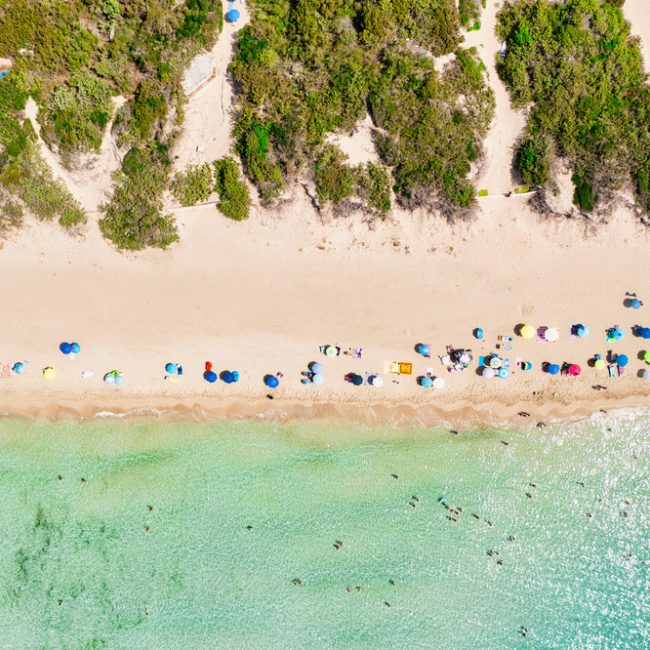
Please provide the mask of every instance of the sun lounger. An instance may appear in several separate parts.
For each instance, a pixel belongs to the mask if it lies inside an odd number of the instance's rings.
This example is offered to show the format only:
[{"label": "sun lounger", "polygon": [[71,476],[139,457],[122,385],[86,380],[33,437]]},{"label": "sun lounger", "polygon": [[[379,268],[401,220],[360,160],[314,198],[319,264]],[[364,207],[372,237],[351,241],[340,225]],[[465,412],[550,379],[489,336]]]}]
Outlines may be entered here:
[{"label": "sun lounger", "polygon": [[485,366],[485,355],[481,355],[478,359],[478,363],[479,367],[481,367]]},{"label": "sun lounger", "polygon": [[388,361],[384,361],[384,374],[399,374],[399,364],[396,362]]}]

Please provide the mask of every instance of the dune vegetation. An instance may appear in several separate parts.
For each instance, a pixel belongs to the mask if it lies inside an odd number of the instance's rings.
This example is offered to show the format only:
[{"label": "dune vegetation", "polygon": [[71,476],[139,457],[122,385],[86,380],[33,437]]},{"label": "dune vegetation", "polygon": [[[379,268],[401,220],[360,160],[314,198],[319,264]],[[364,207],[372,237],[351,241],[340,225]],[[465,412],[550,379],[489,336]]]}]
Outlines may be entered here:
[{"label": "dune vegetation", "polygon": [[[314,181],[318,202],[340,203],[356,195],[370,211],[384,212],[390,207],[391,185],[398,203],[408,207],[437,207],[452,215],[472,204],[476,193],[468,179],[471,163],[479,158],[483,139],[492,118],[494,103],[480,62],[473,52],[459,49],[460,19],[455,0],[249,0],[253,20],[240,34],[231,70],[238,91],[239,113],[234,135],[245,173],[257,188],[262,202],[272,204],[287,183],[305,174]],[[354,166],[326,139],[330,133],[351,133],[368,112],[373,120],[374,141],[382,164]],[[436,70],[433,57],[457,53],[441,73]]]},{"label": "dune vegetation", "polygon": [[[103,207],[102,232],[120,247],[135,249],[147,246],[166,246],[178,237],[172,216],[165,213],[161,198],[167,186],[171,163],[169,153],[178,125],[182,122],[184,97],[181,85],[183,69],[195,54],[214,43],[222,24],[221,0],[157,0],[153,2],[146,0],[5,0],[0,6],[0,55],[15,61],[11,71],[0,83],[0,93],[13,92],[17,97],[2,102],[6,122],[1,129],[1,166],[25,142],[24,156],[36,156],[28,137],[19,136],[19,113],[27,96],[33,96],[39,107],[38,118],[43,139],[59,153],[64,164],[72,165],[79,152],[97,151],[113,112],[112,97],[122,95],[128,99],[113,120],[113,133],[119,145],[130,149],[116,177],[113,199]],[[32,164],[21,166],[23,177],[14,172],[9,183],[7,169],[2,169],[2,182],[5,188],[27,203],[29,178],[23,176]],[[78,220],[73,207],[60,216],[64,220]]]},{"label": "dune vegetation", "polygon": [[650,213],[650,90],[637,39],[633,37],[620,9],[621,0],[569,0],[559,3],[548,0],[522,0],[507,3],[498,15],[498,34],[506,43],[506,53],[498,62],[498,72],[508,87],[513,106],[529,109],[527,125],[517,147],[516,162],[524,183],[538,185],[547,183],[552,162],[556,155],[567,159],[572,167],[575,190],[574,201],[582,210],[589,211],[608,201],[613,191],[631,185],[643,210]]}]

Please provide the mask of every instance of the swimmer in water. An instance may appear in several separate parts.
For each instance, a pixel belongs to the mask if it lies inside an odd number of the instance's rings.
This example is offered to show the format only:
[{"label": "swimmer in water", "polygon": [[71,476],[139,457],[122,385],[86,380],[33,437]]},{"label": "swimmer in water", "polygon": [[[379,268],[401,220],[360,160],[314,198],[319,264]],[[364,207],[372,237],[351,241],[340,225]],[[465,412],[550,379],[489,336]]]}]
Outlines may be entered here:
[{"label": "swimmer in water", "polygon": [[397,474],[393,473],[392,475],[391,473],[391,477],[392,477],[397,480],[399,479],[399,476]]}]

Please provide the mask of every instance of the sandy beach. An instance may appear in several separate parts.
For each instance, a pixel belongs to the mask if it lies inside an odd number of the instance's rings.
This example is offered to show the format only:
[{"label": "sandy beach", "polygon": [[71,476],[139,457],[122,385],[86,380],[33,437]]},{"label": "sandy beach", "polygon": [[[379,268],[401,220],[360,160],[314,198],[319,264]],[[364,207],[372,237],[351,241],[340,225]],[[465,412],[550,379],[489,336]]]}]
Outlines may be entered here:
[{"label": "sandy beach", "polygon": [[[613,213],[597,226],[589,220],[537,215],[528,205],[529,196],[509,194],[511,149],[524,118],[511,112],[504,89],[490,62],[499,45],[491,31],[496,7],[489,6],[482,30],[470,36],[487,65],[497,100],[497,115],[486,144],[485,166],[478,172],[478,186],[488,188],[471,219],[453,225],[435,215],[394,210],[385,220],[368,221],[361,213],[336,218],[316,213],[302,187],[294,187],[273,211],[254,206],[252,218],[242,224],[228,221],[211,205],[175,210],[181,241],[169,250],[126,254],[117,252],[98,233],[95,211],[81,237],[72,239],[56,226],[29,221],[22,232],[5,242],[0,253],[0,302],[4,306],[2,364],[30,361],[25,375],[0,378],[0,412],[52,418],[70,414],[85,418],[101,412],[172,411],[196,417],[349,418],[364,422],[490,424],[522,419],[517,412],[529,411],[531,426],[539,420],[577,418],[604,408],[650,406],[650,384],[637,376],[646,366],[637,356],[650,345],[630,333],[632,325],[650,325],[650,283],[647,270],[648,233],[623,195]],[[205,129],[211,101],[231,94],[223,73],[231,53],[232,28],[228,26],[216,47],[219,72],[190,99],[184,133],[178,143],[179,162],[203,162],[226,152],[225,136],[206,140]],[[507,356],[533,362],[533,372],[515,371],[506,381],[478,377],[475,362],[467,372],[448,374],[438,359],[449,345],[472,348],[476,357],[494,351],[498,336],[513,335],[513,348]],[[608,353],[604,329],[619,324],[627,335],[613,350],[631,358],[624,375],[615,379],[586,366],[592,355]],[[343,381],[347,372],[381,374],[386,360],[414,362],[414,374],[395,383],[386,375],[383,388],[355,387]],[[516,339],[512,329],[521,322],[558,327],[562,336],[556,344]],[[647,53],[649,19],[639,3],[628,0],[624,8]],[[202,376],[205,360],[213,362],[216,370],[239,370],[240,383],[207,385]],[[584,370],[579,378],[546,376],[539,367],[544,362],[578,362]],[[319,387],[299,383],[311,360],[324,363],[325,384]],[[361,360],[344,355],[330,359],[319,353],[319,345],[364,348]],[[440,391],[421,389],[414,378],[430,369],[447,383]],[[91,209],[106,189],[97,185],[95,198],[87,183],[69,188]],[[102,383],[102,374],[115,368],[123,371],[127,382],[118,389]],[[176,384],[164,380],[166,362],[181,363],[185,373]],[[83,349],[74,361],[58,352],[61,341],[78,341]],[[262,377],[280,371],[284,376],[271,402]],[[649,304],[636,311],[623,307],[626,292],[635,292]],[[592,336],[580,341],[569,335],[571,324],[588,324]],[[229,123],[220,107],[214,111],[215,133],[224,133]],[[413,347],[420,342],[431,344],[432,359],[418,357]],[[52,383],[43,380],[40,369],[54,365],[58,375]],[[476,342],[471,333],[476,326],[485,329],[485,340]],[[87,368],[96,374],[91,380],[80,377]],[[367,129],[360,130],[366,148]]]}]

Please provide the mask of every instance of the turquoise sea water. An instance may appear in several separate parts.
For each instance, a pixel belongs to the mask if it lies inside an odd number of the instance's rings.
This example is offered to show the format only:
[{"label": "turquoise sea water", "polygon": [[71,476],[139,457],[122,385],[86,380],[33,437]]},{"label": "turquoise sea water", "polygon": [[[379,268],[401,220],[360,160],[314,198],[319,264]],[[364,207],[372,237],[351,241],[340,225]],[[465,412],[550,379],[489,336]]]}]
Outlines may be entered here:
[{"label": "turquoise sea water", "polygon": [[[4,420],[0,424],[0,646],[6,649],[85,648],[225,649],[324,648],[442,648],[446,649],[555,648],[650,648],[650,417],[621,416],[525,432],[462,431],[457,437],[444,430],[384,432],[300,425],[286,426],[243,423],[130,423],[113,419],[81,424],[51,424]],[[455,515],[437,502],[440,496],[461,513]]]}]

